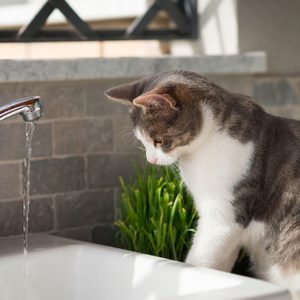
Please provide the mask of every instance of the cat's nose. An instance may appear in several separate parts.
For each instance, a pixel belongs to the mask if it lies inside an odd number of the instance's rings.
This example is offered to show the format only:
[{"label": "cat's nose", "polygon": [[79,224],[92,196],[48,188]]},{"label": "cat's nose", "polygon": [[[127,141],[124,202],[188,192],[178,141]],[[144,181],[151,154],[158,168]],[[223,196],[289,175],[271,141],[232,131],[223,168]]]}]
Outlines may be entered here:
[{"label": "cat's nose", "polygon": [[152,158],[154,159],[150,159],[149,162],[152,164],[156,165],[157,161],[157,158]]}]

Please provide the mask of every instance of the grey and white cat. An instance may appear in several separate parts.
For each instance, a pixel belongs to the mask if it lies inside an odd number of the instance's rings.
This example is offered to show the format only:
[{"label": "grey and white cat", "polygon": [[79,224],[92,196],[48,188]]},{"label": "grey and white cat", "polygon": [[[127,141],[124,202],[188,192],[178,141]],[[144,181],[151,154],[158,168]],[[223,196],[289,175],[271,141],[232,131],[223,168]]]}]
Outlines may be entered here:
[{"label": "grey and white cat", "polygon": [[237,257],[240,248],[245,247],[251,255],[255,272],[258,277],[284,286],[290,289],[296,299],[300,299],[300,121],[286,119],[270,115],[248,97],[227,91],[201,75],[185,71],[176,71],[163,73],[110,89],[105,93],[109,98],[131,106],[131,113],[135,136],[145,145],[147,159],[151,164],[166,165],[178,163],[181,176],[193,196],[200,218],[191,249],[185,262],[198,266],[202,266],[230,272]]}]

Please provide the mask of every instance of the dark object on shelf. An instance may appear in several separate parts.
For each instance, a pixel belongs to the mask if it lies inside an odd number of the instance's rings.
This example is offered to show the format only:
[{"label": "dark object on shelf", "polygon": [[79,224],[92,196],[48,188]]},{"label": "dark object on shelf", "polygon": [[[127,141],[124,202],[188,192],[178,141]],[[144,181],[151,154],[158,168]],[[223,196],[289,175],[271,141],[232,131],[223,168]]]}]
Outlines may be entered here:
[{"label": "dark object on shelf", "polygon": [[[69,4],[64,0],[48,0],[33,18],[30,23],[19,30],[0,30],[0,42],[38,42],[61,41],[86,41],[109,40],[142,40],[153,39],[162,40],[185,39],[196,39],[198,36],[198,25],[197,0],[156,0],[151,3],[145,13],[141,16],[135,19],[131,25],[126,29],[106,29],[100,30],[92,29],[87,22],[81,19]],[[61,29],[41,29],[54,9],[59,9],[73,27],[73,30]],[[149,24],[160,11],[165,11],[175,24],[177,29],[147,29]]]}]

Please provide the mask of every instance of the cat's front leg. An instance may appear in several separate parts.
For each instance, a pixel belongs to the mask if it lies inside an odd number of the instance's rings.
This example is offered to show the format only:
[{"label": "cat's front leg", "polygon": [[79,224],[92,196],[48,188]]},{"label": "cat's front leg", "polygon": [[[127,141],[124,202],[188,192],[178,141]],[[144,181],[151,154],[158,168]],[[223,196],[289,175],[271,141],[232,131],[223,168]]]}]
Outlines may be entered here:
[{"label": "cat's front leg", "polygon": [[200,218],[197,230],[194,236],[192,245],[185,262],[197,266],[201,266],[216,269],[223,271],[230,272],[235,262],[238,255],[241,243],[242,229],[239,225],[233,222],[232,224],[226,224],[222,222],[213,222],[204,218]]}]

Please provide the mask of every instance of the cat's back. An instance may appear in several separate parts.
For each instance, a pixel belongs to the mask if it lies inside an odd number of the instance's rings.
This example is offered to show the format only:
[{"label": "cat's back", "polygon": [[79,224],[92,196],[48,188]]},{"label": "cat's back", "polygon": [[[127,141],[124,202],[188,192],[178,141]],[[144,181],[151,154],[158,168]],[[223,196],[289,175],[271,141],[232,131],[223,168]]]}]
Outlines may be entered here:
[{"label": "cat's back", "polygon": [[[289,159],[293,160],[300,156],[300,121],[292,119],[284,118],[268,114],[263,128],[262,129],[262,134],[258,142],[262,144],[262,148],[266,151],[268,149],[268,154],[269,158],[275,157],[284,159],[285,161]],[[276,163],[276,161],[273,162]]]},{"label": "cat's back", "polygon": [[268,114],[271,119],[273,124],[277,123],[277,124],[285,130],[289,131],[288,132],[297,136],[300,138],[300,120],[299,120],[288,118],[277,116],[270,114]]}]

